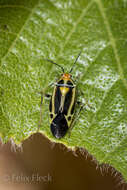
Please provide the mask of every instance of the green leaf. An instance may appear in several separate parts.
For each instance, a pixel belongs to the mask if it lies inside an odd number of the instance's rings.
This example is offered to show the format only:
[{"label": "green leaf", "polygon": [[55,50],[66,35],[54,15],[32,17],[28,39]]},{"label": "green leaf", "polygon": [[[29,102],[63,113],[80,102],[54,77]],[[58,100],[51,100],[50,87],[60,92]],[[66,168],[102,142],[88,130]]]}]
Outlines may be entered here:
[{"label": "green leaf", "polygon": [[[120,1],[116,0],[90,0],[92,1],[84,0],[67,0],[63,1],[57,0],[52,1],[36,0],[1,0],[0,3],[0,98],[0,133],[3,140],[5,142],[12,138],[18,143],[33,133],[37,131],[40,118],[40,106],[41,96],[39,92],[43,90],[52,94],[52,88],[48,85],[55,81],[55,77],[59,78],[60,69],[43,59],[48,58],[62,65],[67,72],[71,67],[79,52],[82,50],[82,53],[73,72],[73,77],[79,79],[78,82],[79,99],[88,101],[92,108],[86,107],[80,115],[71,133],[71,138],[67,135],[62,140],[57,140],[52,137],[50,130],[48,106],[49,102],[45,100],[42,106],[42,119],[40,131],[53,141],[61,142],[72,148],[77,147],[83,147],[89,151],[100,163],[107,163],[112,165],[123,174],[126,181],[127,179],[127,86],[127,8],[127,1],[123,0]],[[77,75],[80,74],[80,79]]]}]

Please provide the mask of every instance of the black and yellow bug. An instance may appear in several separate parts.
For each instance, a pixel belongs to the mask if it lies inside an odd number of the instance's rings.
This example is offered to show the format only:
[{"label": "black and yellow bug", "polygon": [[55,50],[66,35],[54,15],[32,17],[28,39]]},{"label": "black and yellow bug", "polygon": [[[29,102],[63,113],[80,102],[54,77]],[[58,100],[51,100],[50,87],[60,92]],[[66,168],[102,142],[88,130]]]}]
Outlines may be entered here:
[{"label": "black and yellow bug", "polygon": [[73,81],[72,79],[72,75],[70,74],[72,71],[74,67],[74,66],[78,59],[81,53],[82,52],[80,52],[75,61],[69,73],[65,73],[64,70],[64,68],[60,65],[59,65],[48,59],[45,59],[48,61],[58,66],[62,69],[63,75],[62,73],[61,77],[55,85],[52,96],[51,97],[49,108],[50,114],[51,123],[50,128],[52,133],[55,138],[59,139],[63,137],[64,137],[68,130],[69,129],[71,128],[74,118],[73,119],[75,106],[76,100],[76,86]]}]

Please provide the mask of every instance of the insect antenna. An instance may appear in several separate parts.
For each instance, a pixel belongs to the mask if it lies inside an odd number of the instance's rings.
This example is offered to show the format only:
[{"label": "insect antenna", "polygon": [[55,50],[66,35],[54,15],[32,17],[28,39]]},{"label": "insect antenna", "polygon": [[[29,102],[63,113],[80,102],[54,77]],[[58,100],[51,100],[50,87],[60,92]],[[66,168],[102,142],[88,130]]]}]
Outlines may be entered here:
[{"label": "insect antenna", "polygon": [[74,63],[73,64],[73,65],[69,73],[71,73],[72,72],[75,65],[78,59],[81,54],[81,50],[77,57]]},{"label": "insect antenna", "polygon": [[63,73],[64,73],[64,68],[60,65],[56,63],[51,60],[47,59],[44,60],[48,60],[47,61],[58,66],[61,68]]}]

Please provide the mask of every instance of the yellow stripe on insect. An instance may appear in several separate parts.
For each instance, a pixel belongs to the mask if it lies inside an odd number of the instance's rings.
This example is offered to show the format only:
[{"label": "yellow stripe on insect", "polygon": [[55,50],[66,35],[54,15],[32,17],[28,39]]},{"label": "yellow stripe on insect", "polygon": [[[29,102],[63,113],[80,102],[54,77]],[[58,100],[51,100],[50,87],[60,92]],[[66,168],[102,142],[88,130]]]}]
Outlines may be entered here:
[{"label": "yellow stripe on insect", "polygon": [[68,93],[69,89],[68,87],[60,87],[60,89],[62,96],[64,96]]}]

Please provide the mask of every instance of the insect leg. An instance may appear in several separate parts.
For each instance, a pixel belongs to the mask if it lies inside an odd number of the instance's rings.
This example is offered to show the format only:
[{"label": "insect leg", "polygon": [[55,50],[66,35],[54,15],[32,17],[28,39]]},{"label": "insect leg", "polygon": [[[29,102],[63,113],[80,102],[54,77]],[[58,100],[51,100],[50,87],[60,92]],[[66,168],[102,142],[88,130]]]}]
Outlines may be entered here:
[{"label": "insect leg", "polygon": [[42,121],[42,106],[44,102],[44,97],[49,98],[47,99],[51,98],[51,95],[43,92],[42,90],[41,92],[38,92],[41,94],[41,98],[40,109],[40,118],[37,130],[37,133],[39,131]]},{"label": "insect leg", "polygon": [[43,99],[44,97],[43,98],[43,93],[41,91],[41,97],[40,110],[40,118],[38,126],[37,131],[38,132],[40,128],[42,120],[42,105],[44,101]]},{"label": "insect leg", "polygon": [[86,105],[81,102],[77,101],[77,103],[80,107],[79,106],[79,111],[74,114],[74,118],[69,129],[69,133],[68,131],[69,135],[70,138],[71,132],[76,122],[79,118],[80,113],[84,108],[85,106]]}]

